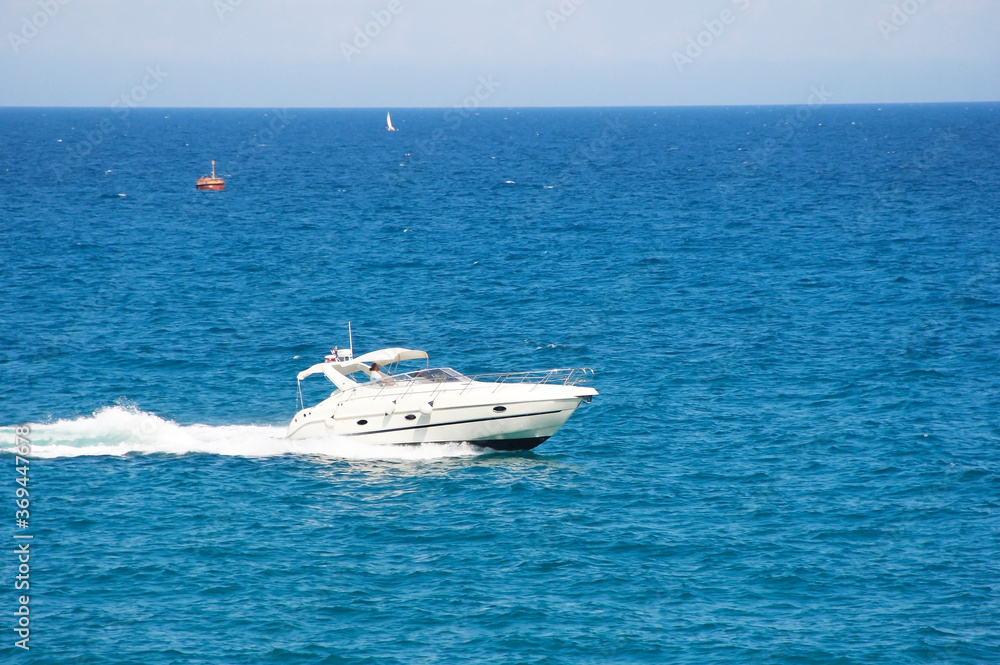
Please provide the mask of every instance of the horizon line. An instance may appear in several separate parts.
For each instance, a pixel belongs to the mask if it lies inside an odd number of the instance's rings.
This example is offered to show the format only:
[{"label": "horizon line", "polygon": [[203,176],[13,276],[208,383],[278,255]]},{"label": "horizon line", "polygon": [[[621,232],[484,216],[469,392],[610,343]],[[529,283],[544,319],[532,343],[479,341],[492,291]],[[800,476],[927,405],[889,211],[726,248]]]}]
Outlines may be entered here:
[{"label": "horizon line", "polygon": [[[509,106],[482,106],[466,109],[470,112],[497,110],[543,109],[561,110],[570,109],[667,109],[690,108],[748,108],[809,106],[822,107],[891,106],[942,105],[984,105],[1000,103],[1000,99],[996,100],[936,101],[884,102],[827,102],[816,104],[800,103],[759,103],[654,105],[650,104],[630,105],[531,105]],[[392,110],[398,109],[415,110],[452,110],[463,106],[371,106],[279,106],[275,105],[259,106],[138,106],[129,108],[129,111],[185,110],[265,110],[278,109],[301,110]],[[46,106],[34,105],[0,104],[0,109],[58,109],[105,110],[112,107],[106,106],[74,105],[54,105]]]}]

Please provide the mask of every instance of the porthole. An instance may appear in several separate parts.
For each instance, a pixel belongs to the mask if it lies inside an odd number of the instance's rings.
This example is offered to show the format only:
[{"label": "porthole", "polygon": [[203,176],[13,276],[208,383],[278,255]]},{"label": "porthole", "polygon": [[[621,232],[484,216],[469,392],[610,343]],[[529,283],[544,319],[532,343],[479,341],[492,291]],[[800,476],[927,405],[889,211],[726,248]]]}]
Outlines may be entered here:
[{"label": "porthole", "polygon": [[416,419],[416,415],[414,414],[407,414],[405,417],[405,419],[410,420],[414,420]]},{"label": "porthole", "polygon": [[357,424],[363,426],[363,425],[367,425],[368,421],[364,419],[362,419],[357,421]]},{"label": "porthole", "polygon": [[493,411],[497,413],[502,413],[506,411],[508,409],[504,406],[494,406]]}]

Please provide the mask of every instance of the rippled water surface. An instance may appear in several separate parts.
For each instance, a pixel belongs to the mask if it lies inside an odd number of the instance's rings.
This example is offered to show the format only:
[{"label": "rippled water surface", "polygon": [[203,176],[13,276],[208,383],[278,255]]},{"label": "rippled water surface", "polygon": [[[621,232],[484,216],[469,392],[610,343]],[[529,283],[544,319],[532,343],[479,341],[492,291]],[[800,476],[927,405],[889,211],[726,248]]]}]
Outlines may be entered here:
[{"label": "rippled water surface", "polygon": [[[384,131],[384,110],[162,110],[0,109],[0,454],[8,544],[0,562],[0,659],[29,663],[997,663],[1000,659],[1000,124],[995,105],[752,108],[394,111],[395,134]],[[490,454],[466,444],[389,449],[332,441],[284,441],[284,428],[296,409],[295,374],[346,340],[350,320],[358,353],[392,345],[426,349],[433,364],[474,372],[591,366],[600,395],[531,454]],[[14,539],[30,533],[30,652],[17,648]],[[14,426],[30,425],[30,527],[15,526]],[[196,192],[193,185],[214,158],[228,182],[225,193]],[[318,378],[305,399],[319,402],[327,389]]]}]

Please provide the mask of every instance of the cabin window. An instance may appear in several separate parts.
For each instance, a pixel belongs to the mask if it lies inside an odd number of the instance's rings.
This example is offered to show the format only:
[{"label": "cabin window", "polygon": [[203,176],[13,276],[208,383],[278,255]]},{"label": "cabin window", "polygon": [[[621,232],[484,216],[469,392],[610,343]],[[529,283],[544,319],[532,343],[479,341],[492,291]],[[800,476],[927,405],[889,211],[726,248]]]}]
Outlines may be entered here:
[{"label": "cabin window", "polygon": [[408,420],[412,420],[416,419],[416,415],[414,414],[407,414],[404,418]]},{"label": "cabin window", "polygon": [[363,426],[363,425],[367,425],[368,421],[364,419],[362,419],[357,421],[357,424]]},{"label": "cabin window", "polygon": [[504,406],[495,406],[493,409],[494,412],[499,413],[505,412],[508,409]]}]

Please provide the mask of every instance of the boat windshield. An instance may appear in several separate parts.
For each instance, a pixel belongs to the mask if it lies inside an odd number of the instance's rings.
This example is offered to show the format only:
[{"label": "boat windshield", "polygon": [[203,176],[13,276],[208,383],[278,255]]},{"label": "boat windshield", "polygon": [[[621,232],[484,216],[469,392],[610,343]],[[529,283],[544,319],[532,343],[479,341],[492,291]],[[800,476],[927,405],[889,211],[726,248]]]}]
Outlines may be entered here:
[{"label": "boat windshield", "polygon": [[391,379],[395,381],[413,381],[419,383],[470,382],[471,381],[468,377],[450,368],[433,368],[431,369],[425,369],[392,376]]}]

